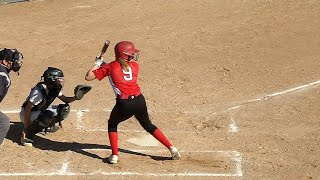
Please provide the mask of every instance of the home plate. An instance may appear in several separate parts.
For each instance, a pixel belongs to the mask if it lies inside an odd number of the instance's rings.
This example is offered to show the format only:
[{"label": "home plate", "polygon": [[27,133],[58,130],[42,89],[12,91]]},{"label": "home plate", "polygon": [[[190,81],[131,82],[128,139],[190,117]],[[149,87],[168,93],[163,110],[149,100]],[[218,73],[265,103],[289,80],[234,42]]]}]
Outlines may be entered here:
[{"label": "home plate", "polygon": [[145,135],[135,138],[128,139],[127,141],[134,144],[141,146],[158,146],[161,144],[151,135]]}]

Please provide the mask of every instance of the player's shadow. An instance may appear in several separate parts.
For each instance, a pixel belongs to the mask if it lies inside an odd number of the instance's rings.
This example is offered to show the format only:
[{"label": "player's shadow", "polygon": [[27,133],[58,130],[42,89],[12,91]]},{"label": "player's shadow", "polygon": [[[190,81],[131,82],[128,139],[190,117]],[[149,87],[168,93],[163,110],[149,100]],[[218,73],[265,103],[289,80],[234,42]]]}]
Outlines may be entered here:
[{"label": "player's shadow", "polygon": [[[86,156],[103,160],[105,163],[105,157],[101,157],[98,155],[91,152],[89,151],[99,149],[103,150],[107,149],[111,149],[111,147],[107,145],[95,144],[86,143],[70,142],[60,142],[51,140],[37,134],[34,138],[35,144],[34,142],[34,147],[43,150],[58,151],[56,152],[71,151],[76,152]],[[8,133],[6,137],[8,139],[15,143],[21,145],[20,140],[21,133],[23,128],[23,124],[20,122],[11,122],[11,125]],[[145,154],[146,153],[137,152],[125,149],[119,148],[119,152],[125,153],[142,156],[147,156],[155,160],[160,161],[169,160],[172,158],[170,157],[156,156]]]}]

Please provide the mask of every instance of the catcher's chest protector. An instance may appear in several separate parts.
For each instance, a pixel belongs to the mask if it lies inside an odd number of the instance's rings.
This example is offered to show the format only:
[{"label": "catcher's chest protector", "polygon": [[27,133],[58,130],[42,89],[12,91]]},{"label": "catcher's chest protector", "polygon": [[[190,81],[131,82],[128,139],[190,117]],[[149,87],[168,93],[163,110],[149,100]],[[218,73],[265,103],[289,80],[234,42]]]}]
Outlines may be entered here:
[{"label": "catcher's chest protector", "polygon": [[[39,83],[38,83],[35,88],[38,87],[40,90],[43,96],[43,100],[37,105],[34,106],[31,111],[39,111],[46,110],[55,99],[58,95],[60,91],[58,90],[50,90],[49,88],[49,93],[47,94],[45,89],[44,84],[43,82]],[[25,107],[29,99],[23,104],[23,107]]]}]

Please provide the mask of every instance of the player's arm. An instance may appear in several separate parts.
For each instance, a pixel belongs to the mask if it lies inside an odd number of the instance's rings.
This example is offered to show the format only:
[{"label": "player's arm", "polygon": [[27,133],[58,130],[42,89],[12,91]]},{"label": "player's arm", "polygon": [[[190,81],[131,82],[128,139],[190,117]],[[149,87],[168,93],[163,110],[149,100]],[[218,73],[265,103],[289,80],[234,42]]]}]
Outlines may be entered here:
[{"label": "player's arm", "polygon": [[[90,81],[97,79],[100,80],[107,76],[109,71],[110,71],[110,65],[105,62],[102,56],[98,56],[95,58],[95,62],[94,64],[87,72],[85,76],[85,80]],[[98,69],[101,71],[97,73],[95,70],[96,70]]]},{"label": "player's arm", "polygon": [[93,64],[95,65],[91,67],[87,72],[85,78],[85,80],[90,81],[97,79],[96,78],[95,74],[92,72],[100,67],[99,66],[95,64]]},{"label": "player's arm", "polygon": [[24,109],[25,112],[24,117],[24,132],[26,132],[26,129],[29,127],[30,123],[31,114],[31,110],[33,106],[33,103],[30,101],[28,101]]},{"label": "player's arm", "polygon": [[31,114],[31,110],[33,106],[33,103],[29,101],[28,101],[24,109],[25,113],[24,114],[24,127],[21,135],[21,139],[25,139],[26,137],[27,128],[29,127],[30,123]]},{"label": "player's arm", "polygon": [[59,99],[65,103],[70,103],[76,100],[77,99],[73,96],[74,97],[68,97],[62,94],[63,95],[58,96]]}]

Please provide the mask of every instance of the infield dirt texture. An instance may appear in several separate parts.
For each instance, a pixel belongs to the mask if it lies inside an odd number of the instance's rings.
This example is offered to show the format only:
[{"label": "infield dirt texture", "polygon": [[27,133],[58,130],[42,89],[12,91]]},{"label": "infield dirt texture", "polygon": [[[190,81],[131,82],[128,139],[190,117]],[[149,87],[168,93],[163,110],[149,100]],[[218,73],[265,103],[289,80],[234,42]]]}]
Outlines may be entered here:
[{"label": "infield dirt texture", "polygon": [[[180,0],[160,1],[138,0],[111,1],[101,0],[45,0],[10,4],[0,5],[0,47],[15,48],[24,53],[24,63],[19,76],[11,73],[12,84],[8,94],[1,104],[1,110],[11,118],[12,124],[6,139],[0,147],[0,179],[91,179],[257,179],[261,180],[278,179],[320,179],[320,70],[320,0]],[[111,153],[106,129],[108,116],[115,102],[114,94],[107,79],[101,81],[85,82],[84,76],[88,68],[93,65],[95,56],[99,54],[102,46],[106,38],[112,42],[104,58],[109,62],[114,58],[113,46],[121,40],[130,40],[141,50],[139,62],[140,66],[139,84],[146,99],[153,123],[158,126],[181,152],[182,161],[168,161],[169,152],[145,132],[133,118],[119,126],[119,163],[115,165],[104,164],[103,159]],[[19,139],[22,126],[18,117],[18,110],[31,89],[40,79],[43,72],[48,66],[58,67],[64,71],[65,77],[64,95],[72,95],[74,87],[79,84],[88,84],[93,86],[92,91],[81,100],[71,104],[72,110],[61,131],[51,134],[37,136],[34,148],[20,146]]]}]

